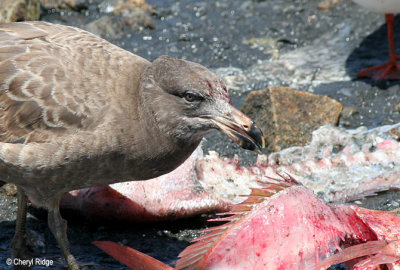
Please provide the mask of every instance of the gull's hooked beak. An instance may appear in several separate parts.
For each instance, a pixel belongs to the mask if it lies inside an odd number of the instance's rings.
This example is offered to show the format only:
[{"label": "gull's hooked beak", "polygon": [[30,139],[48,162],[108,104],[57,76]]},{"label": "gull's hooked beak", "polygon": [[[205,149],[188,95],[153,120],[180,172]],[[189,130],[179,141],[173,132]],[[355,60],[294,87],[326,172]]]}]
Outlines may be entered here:
[{"label": "gull's hooked beak", "polygon": [[201,117],[203,118],[210,119],[216,126],[219,130],[230,138],[236,143],[243,148],[249,150],[254,151],[261,154],[261,148],[265,148],[265,140],[263,136],[262,132],[254,123],[251,119],[236,108],[232,107],[232,112],[229,118],[225,117],[206,115]]}]

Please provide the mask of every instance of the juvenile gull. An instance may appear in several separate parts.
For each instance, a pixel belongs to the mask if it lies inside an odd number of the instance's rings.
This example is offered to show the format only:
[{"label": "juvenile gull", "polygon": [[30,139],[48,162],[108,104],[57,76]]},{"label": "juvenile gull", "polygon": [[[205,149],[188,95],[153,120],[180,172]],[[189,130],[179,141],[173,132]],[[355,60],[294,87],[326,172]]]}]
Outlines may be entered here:
[{"label": "juvenile gull", "polygon": [[37,205],[48,210],[48,224],[60,247],[70,270],[79,268],[70,250],[66,232],[67,226],[59,212],[59,200],[64,193],[71,190],[131,180],[153,178],[173,170],[185,160],[198,145],[202,137],[214,129],[218,129],[244,148],[255,151],[264,146],[264,140],[261,132],[249,118],[233,107],[225,86],[212,72],[198,64],[162,55],[152,63],[81,29],[42,22],[0,24],[0,180],[18,185],[18,209],[16,231],[12,244],[14,257],[22,256],[25,249],[25,228],[27,196]]}]

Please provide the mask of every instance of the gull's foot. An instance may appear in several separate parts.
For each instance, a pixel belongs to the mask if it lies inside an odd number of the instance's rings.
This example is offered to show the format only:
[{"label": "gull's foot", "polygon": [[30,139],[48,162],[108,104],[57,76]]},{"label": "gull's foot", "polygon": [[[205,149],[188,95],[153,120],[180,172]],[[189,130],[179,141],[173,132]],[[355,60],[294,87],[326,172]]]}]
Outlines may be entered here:
[{"label": "gull's foot", "polygon": [[395,58],[389,60],[387,63],[380,65],[368,68],[361,71],[359,73],[358,77],[365,77],[370,78],[374,80],[388,79],[389,80],[400,80],[400,67],[397,61],[400,57],[396,56]]},{"label": "gull's foot", "polygon": [[26,244],[26,236],[24,235],[15,235],[13,239],[9,245],[10,248],[12,248],[12,256],[13,258],[26,259],[32,258],[33,254],[28,248]]},{"label": "gull's foot", "polygon": [[[9,246],[12,250],[12,255],[13,261],[15,260],[20,261],[24,261],[29,260],[34,257],[33,253],[27,248],[25,239],[24,235],[23,237],[14,237],[12,241]],[[13,265],[13,269],[18,270],[29,269],[30,267],[29,266],[25,266],[21,264],[16,263],[14,264]]]}]

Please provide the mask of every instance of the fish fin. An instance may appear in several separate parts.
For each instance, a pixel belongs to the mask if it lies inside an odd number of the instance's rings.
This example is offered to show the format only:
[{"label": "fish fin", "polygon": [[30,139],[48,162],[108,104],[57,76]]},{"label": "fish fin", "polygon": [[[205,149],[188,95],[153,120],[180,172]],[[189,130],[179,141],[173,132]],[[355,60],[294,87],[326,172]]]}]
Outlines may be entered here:
[{"label": "fish fin", "polygon": [[126,265],[130,268],[134,270],[171,270],[175,268],[173,268],[143,253],[129,247],[124,246],[110,241],[93,241],[92,243],[120,262]]},{"label": "fish fin", "polygon": [[288,173],[287,172],[281,173],[275,171],[275,174],[279,176],[281,178],[267,177],[268,178],[272,180],[277,181],[280,183],[285,184],[289,186],[294,185],[301,185],[301,183],[299,182],[292,176]]},{"label": "fish fin", "polygon": [[195,243],[189,246],[179,254],[180,259],[176,262],[176,269],[200,269],[203,261],[207,258],[207,254],[209,254],[219,241],[221,239],[242,220],[244,216],[251,212],[253,208],[278,192],[299,183],[294,178],[287,174],[286,176],[276,173],[281,178],[269,178],[274,181],[260,181],[263,187],[263,188],[251,188],[251,194],[247,196],[247,199],[240,203],[232,206],[230,211],[228,212],[217,214],[217,216],[228,216],[226,217],[215,218],[208,221],[217,222],[227,222],[223,224],[200,231],[206,234],[193,240]]},{"label": "fish fin", "polygon": [[377,266],[381,265],[390,264],[400,260],[399,256],[398,258],[382,254],[378,254],[373,256],[372,256],[365,259],[361,261],[354,265],[354,269],[364,269],[369,266]]},{"label": "fish fin", "polygon": [[329,257],[323,260],[317,265],[316,269],[327,269],[329,266],[353,260],[361,257],[374,255],[374,256],[366,258],[354,265],[355,269],[362,269],[362,267],[371,266],[376,266],[382,264],[386,264],[395,262],[400,260],[400,251],[398,251],[398,247],[400,247],[400,241],[391,241],[379,240],[377,241],[372,241],[357,245],[348,247]]}]

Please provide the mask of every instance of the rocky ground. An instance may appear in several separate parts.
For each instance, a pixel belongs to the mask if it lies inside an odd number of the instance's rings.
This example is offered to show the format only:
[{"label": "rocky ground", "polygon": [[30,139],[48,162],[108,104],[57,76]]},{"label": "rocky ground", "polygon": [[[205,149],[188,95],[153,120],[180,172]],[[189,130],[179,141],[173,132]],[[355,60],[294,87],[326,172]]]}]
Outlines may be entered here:
[{"label": "rocky ground", "polygon": [[[240,107],[244,99],[250,91],[263,89],[267,86],[280,85],[328,96],[342,103],[344,110],[338,124],[349,129],[364,125],[370,128],[400,122],[400,88],[398,82],[380,81],[376,82],[366,79],[356,79],[356,73],[362,68],[384,62],[387,57],[386,29],[383,15],[375,14],[359,7],[348,0],[323,1],[329,3],[339,2],[327,8],[321,8],[321,0],[237,0],[199,1],[147,0],[151,7],[138,0],[135,7],[120,5],[120,0],[69,0],[67,6],[58,1],[41,1],[41,20],[77,26],[93,31],[114,43],[143,57],[152,60],[161,55],[165,54],[198,62],[212,69],[225,79],[232,93],[234,104]],[[80,262],[86,262],[88,269],[119,269],[125,268],[89,243],[94,240],[109,240],[119,242],[137,249],[168,263],[173,263],[177,255],[197,233],[200,228],[204,228],[207,215],[193,219],[153,225],[96,224],[80,219],[69,219],[69,231],[72,247]],[[14,232],[16,203],[11,191],[3,189],[0,194],[0,252],[0,269],[8,269],[5,262],[10,255],[7,246]],[[56,269],[61,268],[59,250],[48,229],[42,213],[30,208],[29,231],[44,258],[56,260]],[[243,151],[224,137],[216,133],[207,137],[204,144],[205,150],[215,150],[230,157],[238,153],[241,158],[250,163],[254,160],[255,154]],[[390,191],[356,202],[366,207],[385,210],[397,208],[400,204],[400,192]],[[400,19],[396,17],[395,27],[400,30]],[[400,44],[400,35],[397,35],[397,44]]]}]

